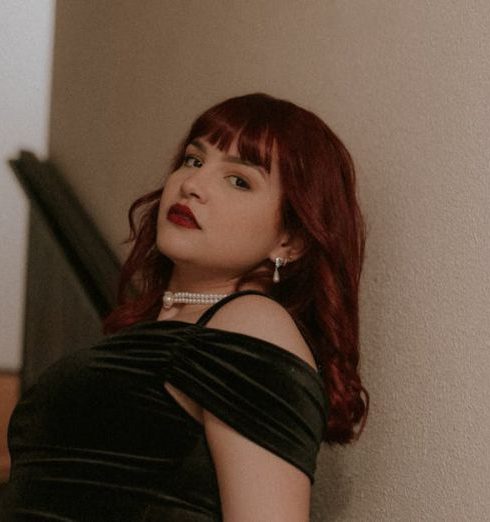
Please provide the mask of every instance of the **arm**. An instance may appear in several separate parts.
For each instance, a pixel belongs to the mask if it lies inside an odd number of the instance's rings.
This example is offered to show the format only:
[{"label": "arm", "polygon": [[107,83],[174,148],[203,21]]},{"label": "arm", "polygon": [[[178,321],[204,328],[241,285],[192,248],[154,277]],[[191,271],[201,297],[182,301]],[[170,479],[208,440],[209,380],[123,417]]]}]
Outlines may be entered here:
[{"label": "arm", "polygon": [[[203,420],[207,438],[216,469],[224,518],[224,522],[305,522],[309,520],[310,499],[311,487],[309,478],[298,468],[266,449],[243,436],[209,412],[203,411]],[[300,357],[313,366],[314,362],[312,355],[289,314],[279,305],[265,298],[258,296],[246,296],[233,302],[218,311],[208,325],[212,327],[231,330],[260,338],[278,345]]]},{"label": "arm", "polygon": [[310,480],[304,473],[291,464],[244,437],[210,413],[205,410],[203,418],[207,439],[216,468],[224,522],[305,522],[309,521],[310,495]]}]

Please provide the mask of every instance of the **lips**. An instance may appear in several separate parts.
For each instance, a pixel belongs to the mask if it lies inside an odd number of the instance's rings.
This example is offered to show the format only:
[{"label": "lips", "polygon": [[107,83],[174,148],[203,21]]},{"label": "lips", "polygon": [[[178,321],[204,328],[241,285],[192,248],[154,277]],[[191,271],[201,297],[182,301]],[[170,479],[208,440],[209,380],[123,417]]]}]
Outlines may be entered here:
[{"label": "lips", "polygon": [[171,206],[167,214],[167,219],[172,222],[186,228],[201,228],[189,207],[178,203]]}]

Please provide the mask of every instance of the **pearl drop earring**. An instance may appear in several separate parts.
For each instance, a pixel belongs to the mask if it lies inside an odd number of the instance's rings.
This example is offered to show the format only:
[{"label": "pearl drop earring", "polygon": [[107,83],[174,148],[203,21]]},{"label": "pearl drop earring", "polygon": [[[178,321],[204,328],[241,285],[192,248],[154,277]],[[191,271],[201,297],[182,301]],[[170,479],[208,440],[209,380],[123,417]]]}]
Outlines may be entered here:
[{"label": "pearl drop earring", "polygon": [[276,283],[280,282],[279,268],[285,265],[285,261],[283,258],[277,257],[275,259],[275,267],[273,275],[273,282]]}]

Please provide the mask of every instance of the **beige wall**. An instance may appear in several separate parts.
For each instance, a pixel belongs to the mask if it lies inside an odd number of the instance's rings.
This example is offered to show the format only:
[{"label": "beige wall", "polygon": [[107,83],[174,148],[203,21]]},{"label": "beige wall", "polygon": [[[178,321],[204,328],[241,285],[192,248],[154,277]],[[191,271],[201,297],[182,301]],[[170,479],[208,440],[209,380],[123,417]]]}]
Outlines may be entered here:
[{"label": "beige wall", "polygon": [[173,148],[196,113],[224,97],[259,90],[286,97],[315,110],[337,131],[351,149],[359,167],[360,195],[370,231],[362,292],[362,371],[372,399],[372,411],[362,441],[347,449],[323,449],[314,494],[313,521],[486,521],[489,510],[488,485],[490,478],[489,354],[490,160],[490,4],[486,0],[256,1],[79,1],[58,0],[51,138],[51,152],[115,249],[126,234],[126,208],[136,196],[158,184]]},{"label": "beige wall", "polygon": [[2,0],[0,4],[0,297],[0,371],[14,372],[20,369],[23,337],[23,321],[29,206],[27,199],[7,163],[9,159],[16,158],[21,148],[30,150],[43,157],[47,155],[48,145],[48,135],[49,101],[54,23],[54,0],[33,0],[21,2],[14,0]]},{"label": "beige wall", "polygon": [[20,3],[13,0],[2,0],[0,4],[0,204],[0,456],[0,484],[7,480],[9,474],[10,460],[7,447],[7,428],[11,413],[18,399],[23,342],[29,209],[28,201],[6,161],[17,157],[20,148],[28,149],[43,157],[47,155],[49,102],[54,19],[54,0],[40,0]]}]

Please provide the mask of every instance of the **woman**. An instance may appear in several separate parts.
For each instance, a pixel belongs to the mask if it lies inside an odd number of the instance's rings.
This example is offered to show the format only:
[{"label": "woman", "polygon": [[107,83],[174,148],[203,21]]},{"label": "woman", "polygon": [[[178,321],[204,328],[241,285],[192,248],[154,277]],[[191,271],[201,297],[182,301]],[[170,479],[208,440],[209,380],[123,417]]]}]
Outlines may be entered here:
[{"label": "woman", "polygon": [[329,128],[315,115],[291,103],[261,93],[228,99],[205,112],[195,121],[177,153],[170,173],[163,188],[139,198],[130,209],[132,250],[122,270],[119,305],[105,321],[106,338],[93,347],[66,358],[49,369],[22,399],[13,416],[9,435],[13,469],[3,508],[3,520],[172,521],[308,521],[311,486],[320,442],[347,443],[357,436],[353,428],[367,417],[367,396],[358,376],[358,293],[365,238],[364,226],[355,195],[355,175],[349,153]]}]

